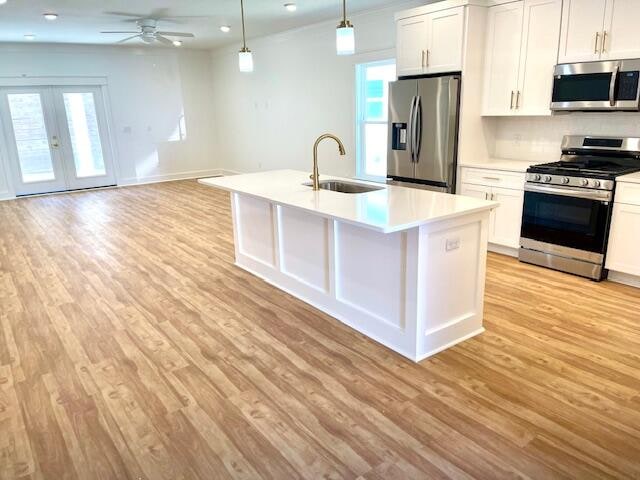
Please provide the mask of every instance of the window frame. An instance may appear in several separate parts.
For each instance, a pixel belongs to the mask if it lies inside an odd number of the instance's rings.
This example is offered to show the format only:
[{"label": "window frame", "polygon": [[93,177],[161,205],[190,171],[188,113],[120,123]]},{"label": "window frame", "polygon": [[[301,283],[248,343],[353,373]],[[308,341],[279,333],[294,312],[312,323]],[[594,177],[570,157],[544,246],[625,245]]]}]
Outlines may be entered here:
[{"label": "window frame", "polygon": [[356,84],[355,88],[356,92],[356,178],[364,180],[386,183],[386,175],[382,176],[368,175],[366,172],[366,146],[364,142],[366,137],[365,132],[366,125],[370,124],[375,125],[388,125],[389,119],[385,121],[368,121],[366,118],[366,69],[372,67],[394,65],[397,69],[397,63],[395,58],[388,58],[384,59],[360,63],[356,64]]}]

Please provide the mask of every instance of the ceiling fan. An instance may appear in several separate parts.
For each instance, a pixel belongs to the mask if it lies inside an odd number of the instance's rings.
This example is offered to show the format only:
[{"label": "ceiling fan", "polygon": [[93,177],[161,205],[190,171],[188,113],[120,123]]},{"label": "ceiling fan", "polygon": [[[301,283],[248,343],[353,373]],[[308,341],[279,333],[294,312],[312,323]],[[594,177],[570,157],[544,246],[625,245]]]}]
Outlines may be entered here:
[{"label": "ceiling fan", "polygon": [[138,38],[147,44],[151,44],[157,42],[167,45],[175,45],[174,41],[166,37],[178,37],[195,38],[194,34],[182,32],[158,31],[158,18],[140,18],[135,20],[136,24],[140,30],[136,31],[103,31],[102,34],[134,34],[115,43],[121,44]]}]

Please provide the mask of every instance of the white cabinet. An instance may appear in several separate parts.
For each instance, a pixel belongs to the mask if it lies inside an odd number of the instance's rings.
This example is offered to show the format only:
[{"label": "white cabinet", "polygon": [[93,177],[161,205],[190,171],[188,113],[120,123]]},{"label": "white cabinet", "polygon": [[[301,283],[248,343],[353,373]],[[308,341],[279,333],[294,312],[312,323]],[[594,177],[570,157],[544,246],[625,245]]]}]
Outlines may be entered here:
[{"label": "white cabinet", "polygon": [[515,92],[517,88],[523,12],[523,3],[521,1],[489,8],[485,62],[484,101],[483,115],[508,115],[513,112]]},{"label": "white cabinet", "polygon": [[445,72],[452,71],[460,71],[462,67],[462,45],[464,33],[464,7],[456,7],[401,19],[397,20],[397,68],[398,76],[403,76]]},{"label": "white cabinet", "polygon": [[425,60],[427,45],[427,20],[426,16],[419,16],[401,20],[397,22],[397,72],[398,76],[418,75],[424,73]]},{"label": "white cabinet", "polygon": [[523,0],[489,8],[488,17],[486,51],[483,115],[488,116],[523,115],[551,115],[549,108],[553,67],[557,60],[562,0]]},{"label": "white cabinet", "polygon": [[636,58],[640,57],[640,41],[638,37],[638,20],[640,17],[640,1],[636,0],[607,0],[605,15],[601,54],[601,59],[613,59]]},{"label": "white cabinet", "polygon": [[638,238],[640,238],[640,184],[626,183],[620,182],[617,187],[607,254],[606,267],[611,270],[631,275],[640,276],[640,250],[638,246]]},{"label": "white cabinet", "polygon": [[640,45],[637,32],[638,18],[640,14],[640,2],[636,0],[564,0],[562,18],[562,25],[560,41],[559,63],[590,61],[605,59],[637,58],[640,54]]},{"label": "white cabinet", "polygon": [[[520,188],[506,188],[494,186],[498,182],[511,183],[515,177],[520,175],[507,172],[485,170],[483,176],[474,175],[480,170],[464,169],[469,171],[463,173],[463,182],[461,186],[460,194],[477,198],[497,201],[500,205],[490,215],[489,240],[490,244],[518,249],[520,244],[520,236],[524,198],[524,179]],[[483,178],[489,179],[488,184],[482,185],[464,182],[464,179],[475,181]]]},{"label": "white cabinet", "polygon": [[560,42],[559,63],[564,63],[599,60],[600,56],[601,40],[602,40],[606,0],[564,0],[562,16],[562,24]]}]

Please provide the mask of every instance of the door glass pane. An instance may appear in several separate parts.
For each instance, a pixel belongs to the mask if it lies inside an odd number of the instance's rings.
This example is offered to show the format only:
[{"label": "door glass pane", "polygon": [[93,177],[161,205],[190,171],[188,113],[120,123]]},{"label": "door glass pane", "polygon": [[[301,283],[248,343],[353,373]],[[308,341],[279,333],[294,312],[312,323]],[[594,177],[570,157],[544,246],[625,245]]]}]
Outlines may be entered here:
[{"label": "door glass pane", "polygon": [[386,176],[387,170],[387,164],[386,160],[387,150],[387,123],[381,124],[365,124],[365,174],[372,176]]},{"label": "door glass pane", "polygon": [[20,166],[22,181],[26,183],[55,180],[55,176],[40,94],[36,93],[27,93],[23,94],[7,94]]},{"label": "door glass pane", "polygon": [[77,178],[102,176],[106,174],[98,123],[93,93],[64,93],[63,96],[74,159]]}]

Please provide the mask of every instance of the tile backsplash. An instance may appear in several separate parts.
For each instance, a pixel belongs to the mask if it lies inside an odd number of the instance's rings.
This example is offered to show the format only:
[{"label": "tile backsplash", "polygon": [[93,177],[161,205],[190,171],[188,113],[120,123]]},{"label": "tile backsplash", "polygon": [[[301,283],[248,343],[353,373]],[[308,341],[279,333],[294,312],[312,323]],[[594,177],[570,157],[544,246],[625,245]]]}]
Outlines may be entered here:
[{"label": "tile backsplash", "polygon": [[555,161],[559,157],[562,138],[566,134],[616,136],[633,136],[640,137],[640,113],[572,113],[545,117],[507,117],[485,118],[485,121],[494,122],[495,143],[492,155],[499,158],[526,160]]}]

